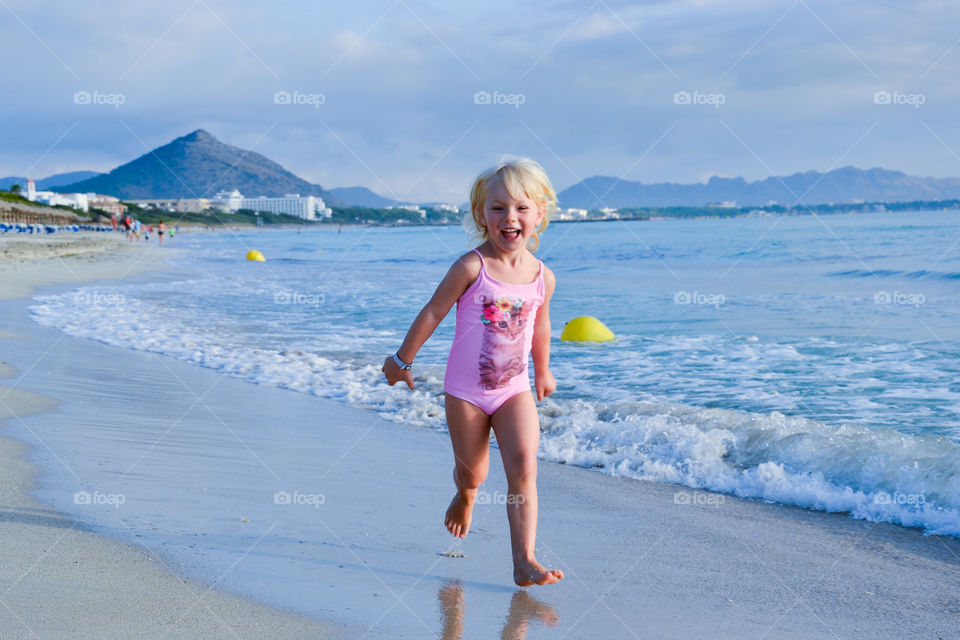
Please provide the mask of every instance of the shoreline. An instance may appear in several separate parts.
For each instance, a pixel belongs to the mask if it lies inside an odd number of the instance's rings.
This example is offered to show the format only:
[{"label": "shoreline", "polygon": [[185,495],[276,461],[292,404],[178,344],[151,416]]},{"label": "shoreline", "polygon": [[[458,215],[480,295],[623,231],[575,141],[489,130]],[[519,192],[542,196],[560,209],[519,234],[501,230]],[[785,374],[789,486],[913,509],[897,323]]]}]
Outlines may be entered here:
[{"label": "shoreline", "polygon": [[[336,626],[273,608],[184,578],[151,549],[94,533],[89,525],[33,498],[41,472],[31,460],[38,447],[9,436],[12,428],[34,414],[58,412],[59,400],[17,388],[26,372],[0,360],[0,524],[0,547],[7,549],[0,575],[0,600],[7,615],[0,616],[0,636],[7,638],[49,637],[68,638],[108,637],[257,638],[333,638]],[[36,287],[57,284],[70,285],[127,276],[164,268],[163,255],[149,255],[150,247],[129,245],[122,239],[95,233],[23,239],[0,239],[0,301],[30,296]],[[0,329],[0,345],[25,336]]]},{"label": "shoreline", "polygon": [[[240,447],[211,416],[195,418],[201,434],[222,436],[191,456],[200,459],[190,485],[224,487],[234,465],[219,462],[256,456],[278,471],[283,481],[262,473],[239,479],[228,497],[238,497],[233,509],[211,501],[231,518],[242,515],[251,530],[282,516],[266,494],[279,490],[322,490],[327,499],[316,526],[322,541],[306,537],[308,530],[290,528],[291,545],[267,539],[259,561],[276,570],[301,558],[290,551],[302,536],[299,554],[309,557],[309,585],[325,599],[322,606],[374,626],[386,637],[424,637],[424,623],[436,633],[438,601],[446,617],[464,611],[471,637],[494,637],[506,612],[530,625],[528,637],[623,637],[628,631],[661,637],[711,637],[864,638],[917,634],[949,636],[958,608],[952,596],[960,585],[960,542],[905,528],[675,486],[608,476],[576,467],[540,462],[540,560],[569,574],[559,585],[525,591],[511,586],[505,518],[495,499],[477,507],[473,532],[463,544],[464,559],[443,558],[444,550],[456,552],[440,523],[449,494],[449,443],[432,431],[379,422],[375,415],[293,391],[259,386],[168,357],[111,347],[35,326],[20,310],[9,318],[15,332],[25,337],[11,353],[20,361],[25,386],[33,390],[60,389],[68,400],[56,415],[27,420],[37,432],[84,415],[77,402],[88,401],[123,423],[140,415],[128,398],[89,389],[66,371],[27,370],[30,360],[47,348],[51,357],[71,363],[82,355],[116,375],[148,380],[175,377],[204,392],[204,400],[224,415],[245,444]],[[141,488],[124,486],[131,512],[124,511],[123,539],[89,534],[161,566],[182,566],[201,585],[220,573],[186,550],[166,547],[166,538],[134,523]],[[86,450],[54,445],[53,450],[22,448],[11,455],[58,456],[69,462],[86,457]],[[64,469],[41,466],[35,472],[51,484],[45,489],[62,500],[77,487],[52,477]],[[492,449],[490,478],[482,488],[494,497],[507,494],[497,450]],[[299,477],[273,460],[289,460],[275,448],[295,436]],[[229,575],[215,587],[263,602],[265,597],[244,591],[246,582]],[[173,416],[190,407],[181,389],[162,400]],[[99,432],[90,431],[92,452],[107,444]],[[79,430],[91,429],[101,418],[92,412]],[[146,570],[124,562],[131,581]],[[318,428],[302,433],[284,427],[315,423]],[[554,612],[556,629],[536,613]],[[40,595],[34,605],[42,608],[51,596]],[[337,533],[329,541],[323,525]],[[57,533],[53,520],[42,525]],[[307,598],[302,606],[321,606]],[[93,484],[106,492],[110,484]]]},{"label": "shoreline", "polygon": [[42,286],[80,284],[102,279],[119,279],[153,270],[167,269],[164,258],[175,254],[176,248],[128,242],[119,233],[77,232],[78,233],[32,236],[0,235],[0,300],[30,297],[35,288]]}]

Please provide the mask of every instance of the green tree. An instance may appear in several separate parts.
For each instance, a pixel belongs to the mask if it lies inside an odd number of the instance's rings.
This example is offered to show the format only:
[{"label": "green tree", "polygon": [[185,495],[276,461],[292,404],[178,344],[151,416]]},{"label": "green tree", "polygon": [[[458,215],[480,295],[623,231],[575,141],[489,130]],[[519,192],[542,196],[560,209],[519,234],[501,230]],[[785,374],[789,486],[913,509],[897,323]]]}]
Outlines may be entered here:
[{"label": "green tree", "polygon": [[21,188],[19,184],[15,183],[8,190],[12,193],[18,194],[21,193]]}]

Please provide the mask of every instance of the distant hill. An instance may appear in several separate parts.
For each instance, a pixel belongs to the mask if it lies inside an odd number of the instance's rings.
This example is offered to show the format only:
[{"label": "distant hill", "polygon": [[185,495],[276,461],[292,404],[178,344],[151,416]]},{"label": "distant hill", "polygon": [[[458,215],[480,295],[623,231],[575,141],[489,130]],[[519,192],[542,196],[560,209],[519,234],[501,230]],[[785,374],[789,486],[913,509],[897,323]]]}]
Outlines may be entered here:
[{"label": "distant hill", "polygon": [[327,191],[331,196],[348,206],[352,206],[378,208],[385,208],[390,206],[406,204],[412,204],[405,202],[398,202],[390,198],[384,197],[364,187],[345,187],[341,188],[332,188]]},{"label": "distant hill", "polygon": [[803,204],[820,204],[849,202],[857,200],[884,202],[951,199],[960,197],[960,178],[922,178],[879,168],[863,170],[848,166],[824,174],[813,171],[749,182],[741,178],[712,177],[706,184],[655,183],[651,184],[600,176],[589,178],[559,193],[558,198],[560,206],[566,208],[583,208],[663,206],[702,206],[713,202],[734,201],[741,206],[761,205],[772,201],[793,206],[800,197]]},{"label": "distant hill", "polygon": [[[217,191],[237,189],[246,196],[280,196],[290,193],[323,196],[327,195],[322,187],[305,181],[262,155],[223,143],[204,130],[199,130],[178,138],[104,174],[80,181],[60,186],[54,190],[61,192],[95,192],[128,199],[213,197]],[[337,204],[336,198],[325,198],[329,204]]]},{"label": "distant hill", "polygon": [[[35,185],[37,190],[49,190],[55,187],[85,180],[102,174],[92,171],[77,171],[52,175],[42,179],[35,179]],[[0,178],[0,189],[7,190],[14,184],[19,184],[24,192],[26,192],[27,181],[26,177],[11,177]]]}]

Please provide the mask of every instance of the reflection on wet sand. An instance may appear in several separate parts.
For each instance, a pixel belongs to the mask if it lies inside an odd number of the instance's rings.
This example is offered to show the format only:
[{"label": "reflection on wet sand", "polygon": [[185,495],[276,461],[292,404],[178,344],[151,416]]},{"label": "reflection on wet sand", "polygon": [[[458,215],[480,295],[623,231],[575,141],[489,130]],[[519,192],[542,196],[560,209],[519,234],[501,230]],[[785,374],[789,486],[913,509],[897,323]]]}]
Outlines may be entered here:
[{"label": "reflection on wet sand", "polygon": [[[502,640],[524,640],[530,620],[537,620],[552,627],[556,625],[559,617],[553,607],[537,599],[524,590],[517,590],[511,600],[503,629],[500,636]],[[455,580],[443,585],[438,593],[442,617],[441,640],[462,640],[464,629],[465,605],[463,585]]]}]

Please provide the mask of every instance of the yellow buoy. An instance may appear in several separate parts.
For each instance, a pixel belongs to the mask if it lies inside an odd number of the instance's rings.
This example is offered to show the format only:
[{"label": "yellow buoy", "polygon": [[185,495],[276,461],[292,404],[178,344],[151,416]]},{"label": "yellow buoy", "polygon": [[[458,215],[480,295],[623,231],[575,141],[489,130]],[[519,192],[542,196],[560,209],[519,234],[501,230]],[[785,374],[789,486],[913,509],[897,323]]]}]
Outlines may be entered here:
[{"label": "yellow buoy", "polygon": [[265,261],[265,258],[261,252],[257,250],[251,250],[246,254],[246,259],[250,261],[257,261],[261,262]]},{"label": "yellow buoy", "polygon": [[586,316],[581,316],[569,321],[564,327],[561,334],[561,341],[602,342],[611,341],[615,339],[615,335],[600,321],[594,317]]}]

